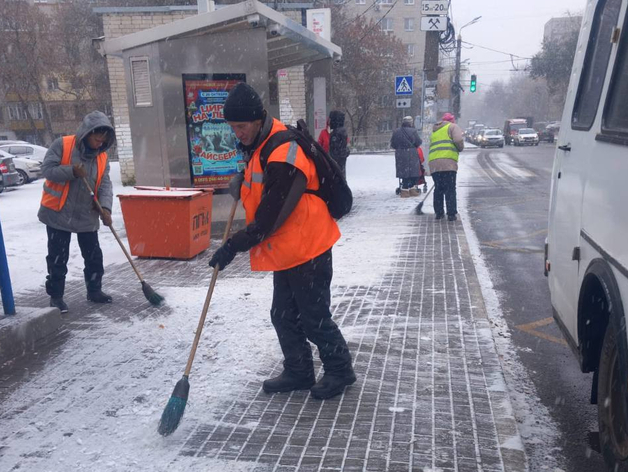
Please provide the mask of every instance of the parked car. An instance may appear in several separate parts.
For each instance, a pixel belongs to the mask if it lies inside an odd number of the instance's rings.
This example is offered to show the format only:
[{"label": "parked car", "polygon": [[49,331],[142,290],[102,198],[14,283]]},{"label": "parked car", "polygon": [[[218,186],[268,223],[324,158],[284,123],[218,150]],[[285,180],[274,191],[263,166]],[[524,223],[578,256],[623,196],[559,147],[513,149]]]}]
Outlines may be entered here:
[{"label": "parked car", "polygon": [[4,191],[6,187],[15,186],[19,184],[19,175],[14,165],[12,156],[6,157],[0,156],[0,193]]},{"label": "parked car", "polygon": [[504,138],[501,130],[497,129],[483,129],[478,138],[478,143],[482,149],[489,146],[495,146],[503,148],[504,144]]},{"label": "parked car", "polygon": [[0,156],[11,157],[13,158],[13,162],[17,171],[20,176],[19,185],[22,185],[39,179],[42,175],[41,162],[36,160],[22,157],[13,156],[0,150]]},{"label": "parked car", "polygon": [[532,145],[539,145],[539,137],[535,130],[531,128],[521,128],[513,137],[513,142],[515,146]]},{"label": "parked car", "polygon": [[24,141],[0,141],[0,150],[7,152],[17,157],[23,157],[36,160],[40,162],[43,162],[46,153],[48,149],[42,146],[30,144]]}]

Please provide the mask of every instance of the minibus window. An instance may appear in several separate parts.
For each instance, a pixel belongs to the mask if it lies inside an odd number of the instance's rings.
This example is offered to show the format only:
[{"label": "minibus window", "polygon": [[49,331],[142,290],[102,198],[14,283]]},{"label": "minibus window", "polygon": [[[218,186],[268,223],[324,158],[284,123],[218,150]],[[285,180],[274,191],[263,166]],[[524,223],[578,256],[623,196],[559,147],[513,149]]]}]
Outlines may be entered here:
[{"label": "minibus window", "polygon": [[612,77],[603,117],[603,133],[614,134],[628,134],[628,109],[625,105],[625,100],[628,95],[628,33],[628,14],[624,22],[623,32]]},{"label": "minibus window", "polygon": [[610,41],[612,32],[616,26],[621,5],[621,0],[601,0],[598,4],[593,21],[575,102],[572,117],[572,128],[576,130],[589,130],[594,122],[605,78],[612,45]]}]

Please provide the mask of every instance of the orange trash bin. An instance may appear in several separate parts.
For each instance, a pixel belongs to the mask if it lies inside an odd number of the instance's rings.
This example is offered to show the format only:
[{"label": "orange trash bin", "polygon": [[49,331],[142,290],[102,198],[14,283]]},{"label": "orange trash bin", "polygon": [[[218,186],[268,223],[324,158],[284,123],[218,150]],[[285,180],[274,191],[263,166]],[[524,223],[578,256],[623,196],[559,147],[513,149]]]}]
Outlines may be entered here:
[{"label": "orange trash bin", "polygon": [[148,257],[182,259],[189,259],[209,248],[211,229],[212,189],[171,190],[163,189],[157,190],[141,190],[132,194],[119,194],[122,212],[131,254],[140,257]]}]

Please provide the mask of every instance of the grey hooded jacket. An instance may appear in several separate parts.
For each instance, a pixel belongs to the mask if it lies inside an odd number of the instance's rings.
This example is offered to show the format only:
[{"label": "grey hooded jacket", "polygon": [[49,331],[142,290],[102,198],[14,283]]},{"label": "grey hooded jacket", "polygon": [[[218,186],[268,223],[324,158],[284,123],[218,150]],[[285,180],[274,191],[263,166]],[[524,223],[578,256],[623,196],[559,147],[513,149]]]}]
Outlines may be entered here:
[{"label": "grey hooded jacket", "polygon": [[[45,156],[42,166],[44,178],[54,182],[61,183],[70,182],[68,196],[63,208],[58,212],[40,205],[38,217],[42,223],[55,229],[76,233],[97,231],[99,227],[99,213],[94,207],[90,193],[81,179],[74,177],[72,166],[81,164],[85,167],[91,187],[95,187],[98,173],[96,157],[100,152],[104,152],[109,149],[115,140],[114,130],[107,116],[101,112],[95,111],[85,116],[83,122],[76,133],[76,143],[72,153],[71,165],[61,165],[63,150],[63,142],[61,137],[53,142]],[[98,190],[98,198],[102,207],[111,210],[113,201],[112,185],[109,174],[109,161],[107,165]],[[92,150],[86,144],[85,139],[91,131],[101,127],[110,128],[109,139],[99,150]]]}]

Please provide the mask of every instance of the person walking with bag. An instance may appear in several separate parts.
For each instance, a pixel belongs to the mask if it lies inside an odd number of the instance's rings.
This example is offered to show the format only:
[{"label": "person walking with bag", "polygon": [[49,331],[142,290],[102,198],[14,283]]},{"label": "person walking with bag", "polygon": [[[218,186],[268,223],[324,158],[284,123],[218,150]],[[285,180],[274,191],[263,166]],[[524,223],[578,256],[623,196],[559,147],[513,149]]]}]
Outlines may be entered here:
[{"label": "person walking with bag", "polygon": [[104,211],[100,217],[104,225],[108,226],[112,224],[111,210],[113,201],[112,185],[109,174],[109,165],[106,152],[115,141],[114,129],[106,115],[96,110],[86,115],[75,135],[55,139],[45,156],[42,167],[45,180],[38,218],[47,227],[48,243],[46,292],[50,297],[50,306],[59,308],[62,313],[68,312],[68,307],[63,298],[64,294],[70,243],[72,233],[76,233],[84,264],[84,278],[87,290],[87,300],[97,303],[111,303],[113,298],[102,291],[102,278],[104,274],[103,257],[98,238],[99,214],[90,191],[84,184],[83,177],[89,181]]},{"label": "person walking with bag", "polygon": [[443,218],[445,213],[444,202],[445,200],[447,210],[448,220],[454,222],[457,218],[457,205],[456,182],[459,154],[464,148],[463,130],[455,122],[454,116],[450,113],[445,113],[440,121],[434,125],[431,138],[428,162],[431,175],[435,183],[433,203],[437,221]]},{"label": "person walking with bag", "polygon": [[[262,149],[273,135],[287,129],[284,124],[268,115],[257,92],[248,84],[240,83],[231,90],[224,104],[224,117],[238,138],[247,165],[243,174],[236,175],[230,184],[230,190],[235,199],[241,198],[245,210],[247,226],[236,233],[212,255],[209,265],[223,270],[239,252],[249,251],[252,271],[273,271],[273,294],[271,317],[284,357],[284,370],[279,376],[263,381],[263,390],[267,393],[285,392],[309,389],[314,398],[326,399],[342,393],[346,387],[354,383],[356,379],[348,346],[330,311],[332,267],[332,247],[340,236],[340,232],[324,201],[312,192],[320,187],[315,165],[294,141],[287,142],[276,147],[269,155],[265,163],[261,162]],[[316,382],[310,342],[317,346],[324,369],[324,376]]]},{"label": "person walking with bag", "polygon": [[401,179],[401,198],[406,198],[419,195],[420,191],[417,187],[418,182],[421,175],[419,155],[417,149],[422,143],[417,130],[413,126],[413,119],[410,115],[403,118],[401,127],[394,131],[392,136],[390,145],[395,151],[396,174],[397,178]]}]

